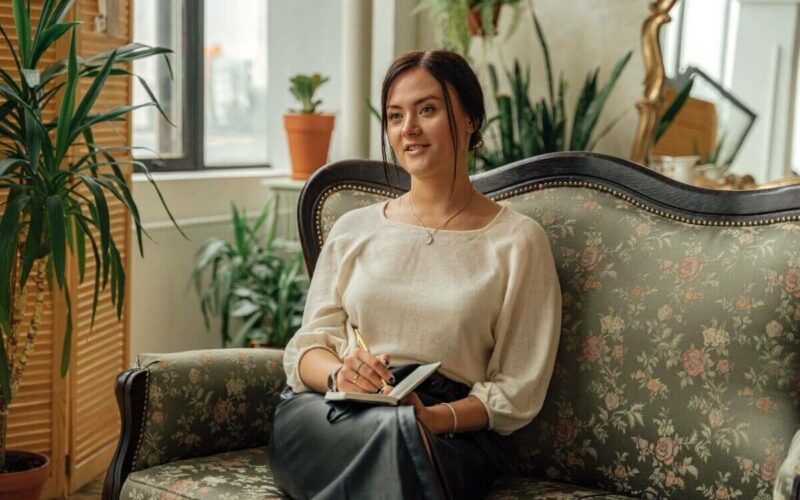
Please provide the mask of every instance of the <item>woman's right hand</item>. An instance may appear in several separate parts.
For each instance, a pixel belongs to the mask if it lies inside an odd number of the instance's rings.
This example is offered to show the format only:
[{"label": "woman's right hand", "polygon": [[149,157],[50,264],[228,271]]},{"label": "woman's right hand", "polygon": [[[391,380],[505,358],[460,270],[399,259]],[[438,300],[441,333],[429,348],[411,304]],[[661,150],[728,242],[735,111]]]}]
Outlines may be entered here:
[{"label": "woman's right hand", "polygon": [[382,379],[388,384],[394,384],[393,376],[388,368],[390,362],[388,354],[374,355],[358,348],[343,358],[343,365],[337,374],[337,387],[341,392],[376,393],[383,388]]}]

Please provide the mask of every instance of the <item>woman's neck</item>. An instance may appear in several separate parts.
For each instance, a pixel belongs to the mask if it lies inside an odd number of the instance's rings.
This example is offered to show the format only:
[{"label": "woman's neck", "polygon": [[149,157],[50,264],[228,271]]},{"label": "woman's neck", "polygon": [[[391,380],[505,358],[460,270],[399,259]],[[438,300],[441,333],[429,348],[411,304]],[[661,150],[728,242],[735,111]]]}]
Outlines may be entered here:
[{"label": "woman's neck", "polygon": [[424,214],[428,217],[441,217],[451,215],[454,211],[462,208],[469,200],[473,190],[472,185],[467,176],[457,176],[456,181],[452,185],[452,196],[450,192],[452,178],[433,180],[416,180],[412,178],[411,188],[407,196],[411,196],[411,202],[417,214]]}]

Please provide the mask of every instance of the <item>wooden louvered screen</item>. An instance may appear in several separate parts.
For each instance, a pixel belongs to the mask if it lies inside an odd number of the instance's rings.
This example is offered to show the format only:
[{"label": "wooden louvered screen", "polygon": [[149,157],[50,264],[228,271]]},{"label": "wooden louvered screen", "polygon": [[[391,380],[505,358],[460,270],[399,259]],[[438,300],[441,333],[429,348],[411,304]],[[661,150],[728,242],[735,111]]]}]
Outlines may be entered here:
[{"label": "wooden louvered screen", "polygon": [[[116,309],[110,298],[110,287],[105,291],[99,303],[93,330],[90,330],[94,275],[97,271],[94,265],[87,265],[85,282],[75,288],[78,292],[75,305],[76,332],[74,339],[70,384],[70,410],[71,430],[69,444],[70,475],[68,484],[70,493],[104,472],[109,464],[119,436],[119,415],[113,395],[113,386],[117,375],[126,368],[128,356],[128,323],[126,310],[122,322],[117,321]],[[81,23],[79,54],[88,57],[128,44],[130,39],[130,2],[117,0],[119,37],[111,37],[108,32],[94,32],[94,19],[99,14],[97,1],[82,0],[77,15]],[[108,196],[112,233],[128,274],[130,238],[129,218],[125,207],[112,196]],[[110,78],[98,99],[95,108],[98,112],[129,104],[131,91],[128,78]],[[126,120],[113,125],[95,128],[94,139],[100,145],[106,147],[130,144],[130,122]],[[126,286],[126,300],[130,297],[128,284]],[[90,84],[85,82],[82,91]],[[77,268],[72,275],[77,276]]]},{"label": "wooden louvered screen", "polygon": [[[77,264],[73,259],[67,271],[72,297],[74,328],[70,372],[66,378],[60,378],[59,368],[66,315],[64,301],[58,293],[46,295],[43,319],[33,355],[27,367],[20,390],[11,406],[8,427],[9,449],[25,449],[49,454],[53,463],[52,472],[45,489],[45,498],[57,497],[73,492],[89,481],[103,474],[107,468],[119,435],[119,418],[113,393],[113,384],[117,374],[127,367],[129,325],[127,303],[120,323],[107,290],[100,300],[93,330],[89,332],[95,267],[88,251],[84,284],[78,284]],[[70,16],[83,22],[78,37],[78,55],[89,56],[127,44],[130,36],[130,1],[120,0],[112,12],[117,13],[118,38],[92,31],[99,7],[96,0],[78,0]],[[109,195],[112,232],[119,249],[129,284],[130,220],[122,204]],[[106,110],[130,103],[130,82],[120,77],[110,80],[97,102],[96,110]],[[130,140],[130,123],[126,121],[107,128],[96,128],[95,141],[104,146],[128,144]],[[10,0],[0,0],[0,22],[16,43]],[[66,57],[68,47],[65,42],[46,55],[43,61],[43,67]],[[13,60],[6,48],[0,48],[0,67],[16,75]],[[42,0],[34,0],[32,6],[34,22],[38,19]],[[26,317],[33,316],[33,297],[31,292],[26,309]],[[46,112],[47,117],[54,118],[58,103],[54,101]],[[7,193],[0,189],[0,214]],[[130,295],[126,284],[126,303]],[[130,167],[125,170],[130,181]],[[89,85],[84,83],[81,92]]]}]

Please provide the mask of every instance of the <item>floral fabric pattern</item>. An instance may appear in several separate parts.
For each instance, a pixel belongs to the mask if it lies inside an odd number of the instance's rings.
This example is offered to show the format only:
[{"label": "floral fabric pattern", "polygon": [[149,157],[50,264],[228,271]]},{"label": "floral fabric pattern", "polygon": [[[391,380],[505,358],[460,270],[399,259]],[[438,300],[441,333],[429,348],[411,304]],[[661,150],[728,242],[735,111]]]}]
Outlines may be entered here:
[{"label": "floral fabric pattern", "polygon": [[268,456],[266,449],[262,447],[173,462],[132,473],[125,482],[120,497],[135,500],[164,500],[183,499],[234,500],[281,499],[286,498],[275,484],[269,468]]},{"label": "floral fabric pattern", "polygon": [[589,188],[564,187],[534,191],[502,202],[538,221],[548,233],[559,272],[563,297],[563,326],[556,367],[542,413],[528,426],[514,435],[523,473],[619,492],[648,491],[660,497],[723,499],[770,498],[778,469],[787,455],[790,441],[800,425],[800,224],[794,222],[748,227],[717,227],[677,222],[648,212],[607,193]]},{"label": "floral fabric pattern", "polygon": [[492,491],[486,500],[526,500],[530,499],[541,500],[576,500],[584,498],[591,498],[597,500],[625,500],[633,497],[618,495],[580,486],[552,481],[545,481],[522,477],[502,477],[495,480]]},{"label": "floral fabric pattern", "polygon": [[[661,497],[719,499],[770,498],[778,470],[788,453],[792,436],[800,427],[800,222],[740,227],[711,226],[679,222],[649,212],[611,194],[587,187],[560,187],[528,192],[500,202],[538,221],[549,234],[563,292],[562,336],[555,370],[543,411],[528,427],[516,433],[516,446],[523,473],[609,491],[648,492]],[[345,190],[334,193],[323,209],[323,229],[329,229],[336,217],[349,210],[387,199],[381,195]]]},{"label": "floral fabric pattern", "polygon": [[221,452],[266,445],[270,435],[272,415],[279,401],[278,397],[285,384],[285,376],[282,365],[282,350],[268,349],[219,349],[168,354],[139,355],[139,366],[148,370],[147,410],[142,437],[132,470],[139,470],[188,457],[203,456]]}]

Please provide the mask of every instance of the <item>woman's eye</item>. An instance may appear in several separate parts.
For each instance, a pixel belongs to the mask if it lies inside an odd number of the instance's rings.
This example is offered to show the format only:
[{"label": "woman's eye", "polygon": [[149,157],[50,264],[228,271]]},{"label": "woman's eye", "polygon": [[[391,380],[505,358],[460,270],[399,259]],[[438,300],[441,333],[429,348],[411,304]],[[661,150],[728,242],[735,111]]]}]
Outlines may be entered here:
[{"label": "woman's eye", "polygon": [[420,111],[422,113],[428,113],[433,112],[433,107],[429,105],[425,105],[427,106],[423,106]]},{"label": "woman's eye", "polygon": [[390,121],[391,120],[395,120],[399,118],[400,117],[399,113],[394,112],[390,112],[388,117]]}]

